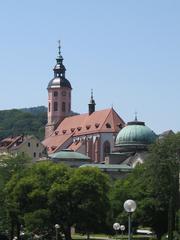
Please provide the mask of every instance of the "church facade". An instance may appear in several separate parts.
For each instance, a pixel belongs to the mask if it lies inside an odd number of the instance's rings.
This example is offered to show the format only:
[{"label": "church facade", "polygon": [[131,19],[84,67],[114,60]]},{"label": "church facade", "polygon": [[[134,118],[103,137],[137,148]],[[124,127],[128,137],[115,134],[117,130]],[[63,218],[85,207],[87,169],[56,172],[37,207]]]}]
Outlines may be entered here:
[{"label": "church facade", "polygon": [[49,83],[47,88],[48,92],[48,122],[45,129],[45,138],[43,143],[46,147],[48,154],[54,153],[66,149],[66,150],[78,152],[86,155],[91,158],[92,162],[99,163],[104,161],[106,156],[111,152],[114,147],[116,137],[119,131],[124,127],[125,123],[121,117],[116,112],[113,108],[96,111],[95,106],[95,102],[93,98],[93,94],[91,91],[91,97],[88,106],[88,113],[75,115],[74,114],[71,109],[71,95],[72,87],[70,82],[65,75],[66,69],[63,63],[63,58],[61,54],[60,44],[59,49],[58,56],[56,60],[56,64],[53,70],[54,72],[54,77]]}]

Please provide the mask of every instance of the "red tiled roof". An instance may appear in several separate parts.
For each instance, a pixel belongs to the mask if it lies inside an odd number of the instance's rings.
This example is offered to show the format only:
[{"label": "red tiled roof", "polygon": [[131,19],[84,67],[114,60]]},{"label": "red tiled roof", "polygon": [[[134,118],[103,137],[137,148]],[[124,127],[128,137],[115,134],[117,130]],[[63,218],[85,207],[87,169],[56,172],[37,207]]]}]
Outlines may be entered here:
[{"label": "red tiled roof", "polygon": [[[24,136],[20,135],[21,136],[16,136],[4,138],[4,139],[0,141],[0,148],[6,148],[8,149],[14,145],[14,144],[18,143],[18,145],[22,143],[24,140]],[[17,141],[22,140],[19,142]]]},{"label": "red tiled roof", "polygon": [[42,143],[47,147],[48,147],[48,152],[51,153],[55,152],[56,150],[57,149],[64,143],[72,136],[72,134],[56,135],[52,134],[54,135],[52,135],[44,140]]},{"label": "red tiled roof", "polygon": [[114,110],[113,108],[109,108],[111,109],[107,109],[93,112],[90,116],[88,113],[79,115],[77,115],[65,118],[59,125],[52,135],[43,141],[43,144],[48,147],[53,147],[53,152],[65,142],[72,136],[78,136],[91,134],[95,133],[112,132],[119,132],[120,128],[119,127],[120,123],[122,126],[125,124],[124,122],[118,115]]},{"label": "red tiled roof", "polygon": [[67,149],[71,150],[76,151],[81,147],[82,143],[83,142],[79,141],[77,142],[73,142]]},{"label": "red tiled roof", "polygon": [[[113,108],[109,109],[107,109],[93,112],[91,115],[87,114],[76,115],[74,116],[65,118],[60,124],[56,130],[57,133],[58,131],[61,135],[65,129],[66,133],[70,134],[73,130],[74,136],[76,136],[93,133],[100,132],[118,132],[119,130],[118,124],[119,125],[120,124],[124,125],[124,121],[120,118]],[[111,127],[107,129],[106,124],[109,123]]]}]

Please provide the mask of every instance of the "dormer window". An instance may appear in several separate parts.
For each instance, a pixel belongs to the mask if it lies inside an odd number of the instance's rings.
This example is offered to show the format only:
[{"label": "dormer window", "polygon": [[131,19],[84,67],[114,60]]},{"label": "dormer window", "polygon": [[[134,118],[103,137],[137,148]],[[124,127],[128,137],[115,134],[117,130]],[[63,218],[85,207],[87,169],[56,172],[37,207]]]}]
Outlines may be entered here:
[{"label": "dormer window", "polygon": [[74,132],[75,130],[75,128],[71,128],[71,132]]},{"label": "dormer window", "polygon": [[55,131],[55,135],[58,135],[59,131]]},{"label": "dormer window", "polygon": [[52,151],[56,149],[57,147],[58,146],[53,146],[55,145],[51,146],[51,149]]},{"label": "dormer window", "polygon": [[62,130],[62,133],[65,134],[67,130]]},{"label": "dormer window", "polygon": [[91,126],[92,125],[86,125],[86,129],[89,130]]},{"label": "dormer window", "polygon": [[118,124],[118,126],[121,130],[123,127],[123,126],[120,122],[120,124]]},{"label": "dormer window", "polygon": [[110,123],[106,123],[106,128],[111,128],[111,127]]},{"label": "dormer window", "polygon": [[98,128],[100,124],[99,123],[95,123],[95,127]]},{"label": "dormer window", "polygon": [[77,129],[79,132],[82,128],[83,127],[77,127]]}]

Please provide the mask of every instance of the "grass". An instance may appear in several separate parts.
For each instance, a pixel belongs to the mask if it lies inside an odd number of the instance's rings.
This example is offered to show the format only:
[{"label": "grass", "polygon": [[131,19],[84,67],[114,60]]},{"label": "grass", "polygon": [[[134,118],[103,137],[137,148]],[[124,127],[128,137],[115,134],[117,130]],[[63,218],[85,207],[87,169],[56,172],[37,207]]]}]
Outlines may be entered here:
[{"label": "grass", "polygon": [[[90,234],[90,239],[105,240],[110,239],[114,240],[118,239],[116,240],[128,239],[128,235],[123,235],[123,236],[119,234],[117,236],[115,235],[111,236],[113,235],[99,234]],[[152,236],[148,235],[133,235],[132,238],[136,240],[140,239],[141,240],[155,240],[157,239]],[[77,234],[73,234],[72,237],[72,239],[77,240],[87,239],[87,235]]]}]

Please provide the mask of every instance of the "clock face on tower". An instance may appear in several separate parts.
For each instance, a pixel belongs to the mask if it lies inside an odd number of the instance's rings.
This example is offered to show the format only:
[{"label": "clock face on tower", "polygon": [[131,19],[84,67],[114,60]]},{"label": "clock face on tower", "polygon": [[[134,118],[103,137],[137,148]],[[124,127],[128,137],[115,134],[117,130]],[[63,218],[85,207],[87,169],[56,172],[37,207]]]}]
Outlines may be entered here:
[{"label": "clock face on tower", "polygon": [[62,96],[66,96],[66,91],[62,91]]}]

